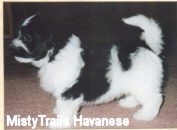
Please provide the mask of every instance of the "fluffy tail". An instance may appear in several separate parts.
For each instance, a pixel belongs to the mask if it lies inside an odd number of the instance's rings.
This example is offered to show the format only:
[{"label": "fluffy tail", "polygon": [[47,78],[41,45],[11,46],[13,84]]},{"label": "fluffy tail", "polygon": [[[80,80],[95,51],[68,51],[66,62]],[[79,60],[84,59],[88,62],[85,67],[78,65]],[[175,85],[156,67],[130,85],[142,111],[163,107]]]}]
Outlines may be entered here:
[{"label": "fluffy tail", "polygon": [[162,33],[161,29],[158,24],[158,23],[155,22],[152,18],[148,18],[143,15],[135,15],[137,16],[133,16],[128,18],[124,18],[122,19],[124,23],[134,26],[140,27],[140,28],[144,30],[144,32],[142,33],[140,38],[145,41],[152,50],[158,55],[160,54],[163,48],[163,45],[164,43],[162,39]]}]

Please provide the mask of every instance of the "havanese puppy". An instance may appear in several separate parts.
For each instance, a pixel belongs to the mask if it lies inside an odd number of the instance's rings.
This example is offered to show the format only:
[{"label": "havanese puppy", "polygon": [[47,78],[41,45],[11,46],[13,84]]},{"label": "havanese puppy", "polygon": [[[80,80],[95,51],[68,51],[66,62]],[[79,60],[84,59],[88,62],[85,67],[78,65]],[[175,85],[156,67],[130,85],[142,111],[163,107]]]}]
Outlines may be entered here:
[{"label": "havanese puppy", "polygon": [[[163,101],[161,87],[163,83],[164,73],[162,53],[164,43],[161,29],[156,21],[141,14],[121,19],[112,14],[105,14],[105,12],[97,12],[89,14],[89,10],[85,10],[83,11],[72,11],[61,16],[57,16],[50,20],[49,15],[41,14],[33,15],[24,20],[19,30],[18,37],[12,41],[11,47],[14,52],[15,58],[18,62],[25,63],[30,63],[39,69],[40,86],[47,92],[51,93],[56,99],[56,106],[54,109],[54,113],[62,116],[68,118],[70,122],[67,127],[71,127],[72,123],[73,115],[77,115],[79,108],[84,105],[91,104],[96,104],[107,103],[124,95],[124,98],[119,99],[119,105],[126,108],[131,108],[139,105],[143,106],[132,116],[137,120],[153,120],[158,114]],[[62,128],[66,126],[58,126]]]}]

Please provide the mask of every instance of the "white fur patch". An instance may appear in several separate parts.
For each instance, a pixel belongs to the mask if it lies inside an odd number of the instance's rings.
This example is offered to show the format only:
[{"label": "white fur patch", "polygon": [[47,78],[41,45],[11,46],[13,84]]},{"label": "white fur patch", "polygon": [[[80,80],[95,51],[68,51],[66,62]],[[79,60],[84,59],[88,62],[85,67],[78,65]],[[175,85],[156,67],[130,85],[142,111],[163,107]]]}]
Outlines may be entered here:
[{"label": "white fur patch", "polygon": [[29,17],[22,23],[22,26],[27,26],[30,22],[32,19],[33,18],[37,15],[33,15]]},{"label": "white fur patch", "polygon": [[34,61],[34,59],[32,58],[24,58],[16,56],[14,57],[15,59],[16,60],[21,63],[30,63]]}]

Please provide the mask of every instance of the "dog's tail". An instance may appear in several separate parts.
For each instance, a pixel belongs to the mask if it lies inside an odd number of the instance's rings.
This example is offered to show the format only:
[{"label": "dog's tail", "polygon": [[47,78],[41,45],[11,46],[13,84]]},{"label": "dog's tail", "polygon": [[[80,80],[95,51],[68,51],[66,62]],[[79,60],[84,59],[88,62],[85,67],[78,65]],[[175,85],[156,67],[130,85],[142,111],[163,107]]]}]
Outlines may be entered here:
[{"label": "dog's tail", "polygon": [[163,47],[164,41],[163,43],[162,36],[162,31],[157,22],[152,19],[153,18],[148,18],[145,16],[140,14],[140,15],[133,16],[128,18],[124,18],[122,19],[124,23],[134,26],[140,27],[140,28],[145,31],[142,33],[140,38],[145,41],[148,46],[158,55],[161,54]]}]

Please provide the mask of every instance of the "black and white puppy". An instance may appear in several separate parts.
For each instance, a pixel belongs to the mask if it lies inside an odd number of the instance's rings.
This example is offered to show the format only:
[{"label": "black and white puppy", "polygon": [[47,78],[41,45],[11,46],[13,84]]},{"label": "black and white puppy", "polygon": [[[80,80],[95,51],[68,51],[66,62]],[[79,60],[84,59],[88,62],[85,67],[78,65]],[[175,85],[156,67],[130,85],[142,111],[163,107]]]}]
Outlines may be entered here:
[{"label": "black and white puppy", "polygon": [[47,15],[37,14],[25,19],[20,28],[18,37],[13,40],[11,46],[13,49],[16,60],[22,63],[30,63],[39,68],[40,86],[46,91],[52,94],[56,99],[56,106],[53,112],[69,119],[70,119],[70,127],[72,124],[73,115],[76,115],[81,105],[106,103],[125,95],[125,98],[119,99],[119,105],[126,108],[131,108],[142,104],[142,108],[136,112],[133,116],[136,120],[152,120],[158,115],[160,107],[163,101],[161,91],[161,87],[163,83],[164,72],[161,55],[163,50],[164,43],[162,39],[162,32],[158,24],[154,20],[143,15],[137,15],[126,18],[119,19],[112,15],[104,14],[100,11],[99,14],[93,13],[90,16],[88,11],[84,12],[71,12],[74,14],[68,15],[57,16],[51,20]]}]

